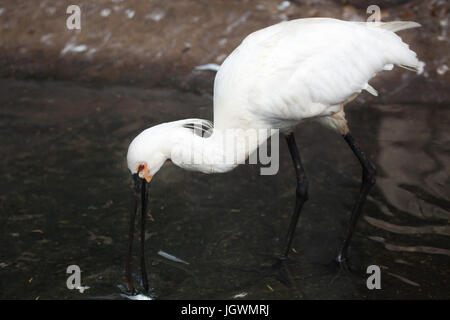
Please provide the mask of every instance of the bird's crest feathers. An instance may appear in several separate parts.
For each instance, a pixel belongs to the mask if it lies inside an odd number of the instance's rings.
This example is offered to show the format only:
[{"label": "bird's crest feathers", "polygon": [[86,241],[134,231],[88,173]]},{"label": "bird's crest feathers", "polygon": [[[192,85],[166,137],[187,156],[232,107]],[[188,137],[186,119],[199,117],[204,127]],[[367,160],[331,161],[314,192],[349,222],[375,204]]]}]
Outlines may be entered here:
[{"label": "bird's crest feathers", "polygon": [[211,135],[212,134],[213,124],[211,121],[202,119],[185,119],[187,120],[182,120],[182,127],[193,130],[193,132],[203,137],[207,137]]}]

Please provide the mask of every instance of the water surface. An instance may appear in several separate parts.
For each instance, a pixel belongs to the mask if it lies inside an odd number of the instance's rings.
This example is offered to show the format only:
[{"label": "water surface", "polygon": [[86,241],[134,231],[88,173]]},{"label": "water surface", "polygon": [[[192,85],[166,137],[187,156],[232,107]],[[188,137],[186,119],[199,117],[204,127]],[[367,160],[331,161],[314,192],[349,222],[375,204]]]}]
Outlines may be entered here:
[{"label": "water surface", "polygon": [[[310,183],[310,197],[301,216],[289,269],[296,278],[294,286],[288,287],[271,277],[253,280],[257,270],[271,265],[280,249],[294,204],[295,178],[288,151],[282,140],[280,150],[280,172],[274,176],[259,176],[259,166],[242,166],[227,174],[209,175],[187,172],[168,163],[151,183],[147,238],[147,252],[151,292],[158,299],[229,299],[239,293],[250,299],[366,299],[449,298],[450,227],[449,172],[449,108],[444,105],[400,104],[390,105],[352,105],[345,110],[354,136],[378,168],[378,181],[367,203],[350,251],[351,264],[356,273],[335,278],[325,267],[334,257],[344,237],[351,209],[358,191],[361,170],[357,161],[341,137],[313,123],[296,128],[296,137]],[[130,207],[130,178],[125,161],[127,147],[133,137],[143,129],[157,123],[189,117],[212,118],[211,97],[163,88],[143,89],[121,86],[84,86],[69,82],[1,80],[0,109],[1,172],[0,189],[0,298],[41,299],[122,299],[120,287],[124,285],[124,264],[127,247],[128,211]],[[91,287],[82,294],[66,288],[66,267],[76,263],[82,270],[82,284]],[[367,290],[365,269],[372,264],[382,267],[382,290]],[[175,263],[157,254],[160,249],[189,263]],[[137,255],[134,260],[135,281],[139,280]]]}]

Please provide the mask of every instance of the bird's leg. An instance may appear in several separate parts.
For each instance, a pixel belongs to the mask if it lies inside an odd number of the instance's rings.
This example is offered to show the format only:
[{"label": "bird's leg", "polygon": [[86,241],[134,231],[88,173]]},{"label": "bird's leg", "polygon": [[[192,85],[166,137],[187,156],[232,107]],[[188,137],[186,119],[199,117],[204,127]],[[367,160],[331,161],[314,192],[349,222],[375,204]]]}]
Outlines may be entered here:
[{"label": "bird's leg", "polygon": [[286,262],[288,255],[291,250],[293,238],[301,210],[303,205],[308,198],[308,183],[301,161],[299,152],[297,148],[294,135],[291,133],[285,136],[294,165],[296,176],[297,187],[296,188],[296,199],[294,211],[292,215],[284,246],[281,254],[278,258],[277,262],[268,268],[263,268],[263,270],[258,272],[257,277],[249,282],[250,284],[256,280],[270,276],[275,276],[283,283],[289,286],[295,285],[292,275],[285,262]]},{"label": "bird's leg", "polygon": [[376,170],[374,165],[369,161],[361,150],[358,144],[354,140],[350,133],[344,135],[345,140],[352,150],[358,159],[362,167],[362,181],[359,195],[356,203],[352,210],[350,222],[346,237],[343,243],[339,253],[335,261],[342,267],[347,264],[347,260],[348,248],[355,230],[358,219],[360,216],[367,196],[375,182],[375,178]]},{"label": "bird's leg", "polygon": [[286,137],[287,144],[292,158],[296,175],[296,198],[294,212],[293,212],[282,252],[277,261],[269,270],[264,273],[267,275],[276,275],[279,280],[288,286],[295,285],[293,278],[285,262],[291,249],[294,235],[296,229],[303,204],[308,200],[308,181],[305,174],[298,149],[296,145],[295,138],[293,133],[289,133]]},{"label": "bird's leg", "polygon": [[145,230],[146,214],[147,208],[148,198],[147,194],[148,184],[145,179],[142,179],[141,200],[142,201],[141,208],[141,234],[140,232],[141,248],[140,258],[141,266],[141,272],[142,282],[145,292],[148,292],[149,288],[147,274],[145,258]]},{"label": "bird's leg", "polygon": [[287,257],[291,249],[293,237],[295,232],[298,221],[303,204],[308,200],[308,181],[304,171],[299,152],[296,145],[294,134],[290,132],[286,137],[287,144],[292,158],[295,170],[297,186],[296,187],[296,197],[295,208],[293,213],[291,219],[288,231],[284,248],[281,255],[279,259],[281,262],[287,259]]}]

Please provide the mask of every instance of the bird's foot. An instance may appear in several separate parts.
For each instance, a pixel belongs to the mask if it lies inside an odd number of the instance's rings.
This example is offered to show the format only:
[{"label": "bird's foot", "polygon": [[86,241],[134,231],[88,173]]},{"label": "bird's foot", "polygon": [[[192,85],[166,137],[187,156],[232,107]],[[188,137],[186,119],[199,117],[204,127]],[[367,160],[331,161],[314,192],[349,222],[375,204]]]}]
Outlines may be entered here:
[{"label": "bird's foot", "polygon": [[274,277],[279,281],[289,287],[295,286],[294,285],[294,279],[290,270],[289,269],[286,258],[278,258],[276,262],[270,267],[265,270],[262,270],[266,273],[266,277],[270,277],[270,276]]},{"label": "bird's foot", "polygon": [[348,259],[348,258],[341,255],[337,255],[339,256],[337,257],[330,262],[326,267],[329,273],[333,275],[333,276],[330,282],[330,285],[334,283],[335,281],[336,280],[342,276],[346,276],[347,277],[352,275],[355,273],[350,266]]},{"label": "bird's foot", "polygon": [[260,280],[271,277],[275,278],[282,283],[289,287],[291,287],[295,285],[294,279],[291,273],[287,264],[286,258],[278,258],[276,262],[272,265],[268,267],[263,267],[256,270],[251,270],[251,272],[256,274],[250,282],[253,283]]}]

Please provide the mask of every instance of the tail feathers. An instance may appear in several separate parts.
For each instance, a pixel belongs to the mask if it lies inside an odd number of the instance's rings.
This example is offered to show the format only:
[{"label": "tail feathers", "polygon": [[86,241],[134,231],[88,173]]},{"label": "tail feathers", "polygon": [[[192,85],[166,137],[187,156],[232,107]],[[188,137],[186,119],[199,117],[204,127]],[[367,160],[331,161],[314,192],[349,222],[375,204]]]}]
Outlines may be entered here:
[{"label": "tail feathers", "polygon": [[[417,59],[416,54],[410,50],[408,50],[410,53],[405,55],[405,59],[401,59],[400,62],[393,62],[388,64],[384,66],[383,70],[392,70],[392,63],[397,65],[400,67],[407,69],[411,71],[417,72],[417,74],[422,74],[424,70],[425,63]],[[422,26],[418,23],[413,21],[393,21],[389,22],[378,22],[374,23],[362,22],[358,22],[361,24],[365,24],[371,27],[375,27],[392,32],[397,32],[402,30],[420,27]]]},{"label": "tail feathers", "polygon": [[[420,27],[422,26],[418,23],[413,21],[392,21],[390,22],[386,22],[379,24],[379,28],[393,32],[397,32],[402,30]],[[415,58],[416,62],[413,64],[410,63],[406,64],[398,64],[398,66],[417,73],[418,74],[422,74],[424,69],[425,63]]]},{"label": "tail feathers", "polygon": [[402,30],[420,27],[422,26],[418,23],[413,21],[390,21],[392,22],[387,22],[381,23],[379,27],[386,30],[393,32],[397,32]]},{"label": "tail feathers", "polygon": [[408,70],[413,71],[420,75],[421,74],[422,74],[424,69],[425,63],[421,61],[417,61],[419,62],[415,65],[398,65],[398,66]]}]

